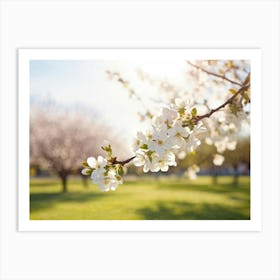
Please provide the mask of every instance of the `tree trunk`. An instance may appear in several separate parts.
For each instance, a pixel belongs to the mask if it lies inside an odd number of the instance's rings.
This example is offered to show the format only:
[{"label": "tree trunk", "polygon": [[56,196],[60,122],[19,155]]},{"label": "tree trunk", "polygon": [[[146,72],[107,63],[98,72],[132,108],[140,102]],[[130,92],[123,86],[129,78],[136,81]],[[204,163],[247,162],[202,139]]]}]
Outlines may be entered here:
[{"label": "tree trunk", "polygon": [[239,176],[240,175],[236,174],[234,176],[233,184],[237,186],[238,184],[238,180]]},{"label": "tree trunk", "polygon": [[65,193],[68,191],[67,184],[67,175],[63,173],[63,174],[60,175],[62,183],[62,188],[63,186],[62,190],[64,194]]},{"label": "tree trunk", "polygon": [[239,174],[238,170],[238,166],[236,165],[234,165],[234,171],[233,184],[237,186],[238,184]]},{"label": "tree trunk", "polygon": [[216,172],[212,177],[212,181],[215,186],[218,182],[218,177]]},{"label": "tree trunk", "polygon": [[218,182],[218,172],[216,167],[214,167],[212,173],[213,174],[212,177],[212,181],[215,186]]},{"label": "tree trunk", "polygon": [[81,176],[84,188],[88,188],[88,177],[87,177],[83,175]]}]

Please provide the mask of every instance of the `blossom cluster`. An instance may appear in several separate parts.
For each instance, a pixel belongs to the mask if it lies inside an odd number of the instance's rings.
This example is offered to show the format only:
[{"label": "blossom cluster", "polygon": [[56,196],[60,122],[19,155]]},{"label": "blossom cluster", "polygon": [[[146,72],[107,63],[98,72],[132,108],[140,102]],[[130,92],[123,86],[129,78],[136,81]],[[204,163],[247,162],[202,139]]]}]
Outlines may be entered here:
[{"label": "blossom cluster", "polygon": [[214,156],[213,163],[218,166],[222,164],[225,158],[221,155],[227,150],[234,151],[236,147],[238,140],[238,135],[239,131],[242,131],[242,126],[248,124],[248,117],[245,111],[243,110],[233,113],[230,110],[230,108],[225,108],[218,112],[210,118],[204,119],[203,122],[204,125],[207,129],[207,134],[205,138],[205,143],[209,145],[214,145],[218,154]]},{"label": "blossom cluster", "polygon": [[116,190],[119,184],[123,184],[122,176],[124,172],[123,166],[118,163],[114,163],[114,159],[115,159],[112,155],[112,150],[110,145],[101,148],[106,151],[108,155],[107,159],[101,156],[98,156],[97,159],[94,157],[89,157],[86,162],[83,163],[84,169],[80,172],[84,175],[89,175],[93,183],[99,186],[99,189],[102,191]]},{"label": "blossom cluster", "polygon": [[180,154],[180,152],[192,152],[199,146],[201,142],[198,136],[203,130],[201,123],[197,124],[195,120],[197,115],[196,108],[192,106],[192,103],[187,100],[175,99],[175,102],[168,107],[162,109],[158,115],[153,116],[151,126],[146,132],[138,132],[133,146],[136,157],[133,161],[135,166],[143,166],[143,170],[145,173],[150,171],[155,172],[161,171],[165,172],[169,171],[169,167],[177,165],[176,159],[176,155]]},{"label": "blossom cluster", "polygon": [[[213,116],[201,119],[198,115],[199,107],[188,100],[177,98],[167,107],[162,108],[158,114],[151,116],[151,123],[149,128],[143,132],[138,132],[133,144],[133,150],[135,154],[133,161],[134,165],[138,167],[143,167],[143,172],[167,172],[171,166],[177,166],[176,158],[183,159],[190,153],[194,152],[203,140],[210,145],[214,145],[217,150],[217,154],[213,155],[213,164],[219,166],[223,164],[225,158],[221,154],[226,150],[235,150],[237,142],[237,133],[240,129],[242,124],[247,118],[246,114],[242,109],[233,113],[230,107],[224,108]],[[84,164],[83,175],[90,175],[93,183],[98,185],[101,191],[115,190],[123,182],[122,177],[124,173],[124,169],[123,165],[129,162],[132,158],[123,162],[119,162],[113,155],[111,146],[108,144],[101,148],[107,153],[107,158],[100,156],[96,158],[90,156]],[[192,180],[196,179],[197,174],[200,170],[198,166],[194,164],[189,167],[185,173],[188,178]]]}]

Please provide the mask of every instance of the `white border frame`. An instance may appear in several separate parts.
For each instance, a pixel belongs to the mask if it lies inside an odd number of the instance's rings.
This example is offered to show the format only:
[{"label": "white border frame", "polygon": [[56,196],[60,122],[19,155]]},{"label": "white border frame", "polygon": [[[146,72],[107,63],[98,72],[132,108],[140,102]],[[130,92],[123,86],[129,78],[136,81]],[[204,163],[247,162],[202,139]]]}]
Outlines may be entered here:
[{"label": "white border frame", "polygon": [[[262,89],[261,53],[261,49],[18,49],[18,86],[19,108],[18,117],[19,131],[18,149],[19,158],[18,162],[19,168],[18,180],[19,184],[18,189],[19,202],[18,209],[18,231],[78,231],[121,231],[171,231],[214,231],[261,231],[262,227],[262,160],[259,152],[262,148],[262,129],[259,128],[262,121],[261,107],[262,96],[261,87]],[[146,220],[138,221],[68,220],[30,220],[29,206],[29,99],[30,95],[29,68],[29,64],[30,60],[87,60],[102,59],[106,60],[115,59],[128,59],[132,60],[136,57],[145,60],[163,60],[186,59],[246,59],[251,61],[251,88],[252,92],[251,117],[251,220],[210,220],[150,221]]]}]

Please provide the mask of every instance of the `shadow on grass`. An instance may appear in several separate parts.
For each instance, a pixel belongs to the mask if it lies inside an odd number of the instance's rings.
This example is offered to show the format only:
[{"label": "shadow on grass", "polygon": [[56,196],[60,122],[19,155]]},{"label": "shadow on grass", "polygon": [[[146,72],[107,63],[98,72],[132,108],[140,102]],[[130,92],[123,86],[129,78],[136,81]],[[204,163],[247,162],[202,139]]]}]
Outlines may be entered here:
[{"label": "shadow on grass", "polygon": [[[101,199],[104,198],[104,193],[88,193],[90,192],[83,193],[75,192],[73,193],[38,193],[30,194],[30,211],[32,212],[36,212],[34,211],[50,208],[60,203],[74,202],[78,202],[82,203],[91,200]],[[106,194],[106,196],[110,196],[110,194]]]},{"label": "shadow on grass", "polygon": [[218,204],[199,203],[197,204],[185,202],[175,202],[173,203],[168,203],[168,205],[162,203],[158,203],[155,207],[144,208],[137,210],[137,213],[141,215],[145,220],[246,220],[250,219],[250,212],[247,206],[241,207],[231,208]]},{"label": "shadow on grass", "polygon": [[45,181],[32,181],[31,180],[30,185],[31,189],[33,187],[48,187],[57,186],[58,184],[59,183],[55,180],[47,180]]},{"label": "shadow on grass", "polygon": [[216,193],[220,194],[231,193],[237,194],[244,195],[248,194],[249,188],[249,184],[243,184],[237,185],[230,183],[222,183],[214,185],[210,185],[206,183],[204,184],[197,184],[182,182],[183,183],[177,182],[176,183],[170,182],[166,182],[162,182],[157,184],[157,187],[161,189],[167,189],[165,188],[171,189],[171,188],[175,190],[191,190],[204,192],[211,193]]}]

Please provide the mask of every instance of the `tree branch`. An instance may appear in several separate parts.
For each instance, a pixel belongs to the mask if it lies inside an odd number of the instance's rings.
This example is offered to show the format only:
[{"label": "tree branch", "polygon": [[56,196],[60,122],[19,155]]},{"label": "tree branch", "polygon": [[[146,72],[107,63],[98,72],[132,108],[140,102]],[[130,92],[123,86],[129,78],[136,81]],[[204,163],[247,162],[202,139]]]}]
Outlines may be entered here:
[{"label": "tree branch", "polygon": [[227,105],[232,103],[235,98],[240,94],[241,94],[250,87],[250,84],[249,84],[242,87],[230,98],[223,103],[223,104],[216,108],[211,110],[207,113],[203,115],[199,116],[198,115],[195,119],[196,123],[201,120],[205,118],[209,117],[216,112],[223,108]]},{"label": "tree branch", "polygon": [[[242,95],[246,89],[247,90],[250,86],[250,84],[249,84],[242,86],[235,94],[218,107],[209,111],[209,112],[203,115],[199,116],[196,117],[195,120],[196,123],[201,120],[209,117],[216,112],[223,108],[227,105],[233,102],[234,99],[240,94]],[[111,161],[112,164],[120,164],[123,166],[133,160],[136,156],[131,157],[123,161],[118,161],[117,158],[113,158]],[[187,125],[183,126],[186,127]]]},{"label": "tree branch", "polygon": [[121,164],[123,166],[133,160],[136,156],[134,156],[132,157],[127,159],[123,161],[118,161],[115,157],[112,161],[112,164]]},{"label": "tree branch", "polygon": [[242,84],[238,82],[232,80],[223,75],[220,75],[213,72],[207,70],[199,66],[194,64],[189,61],[186,62],[193,67],[194,67],[199,70],[208,74],[216,77],[227,81],[233,84],[237,85],[242,86]]}]

